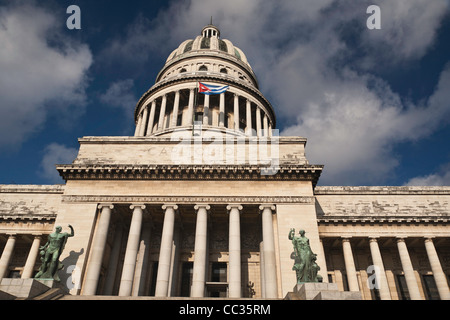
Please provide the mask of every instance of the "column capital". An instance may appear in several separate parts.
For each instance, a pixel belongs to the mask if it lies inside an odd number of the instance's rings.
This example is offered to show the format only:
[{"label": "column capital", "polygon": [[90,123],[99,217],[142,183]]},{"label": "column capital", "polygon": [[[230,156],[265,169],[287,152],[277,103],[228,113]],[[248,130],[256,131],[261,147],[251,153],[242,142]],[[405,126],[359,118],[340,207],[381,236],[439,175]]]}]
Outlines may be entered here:
[{"label": "column capital", "polygon": [[147,207],[143,204],[131,204],[130,207],[130,209],[134,210],[136,208],[141,208],[143,210]]},{"label": "column capital", "polygon": [[276,208],[275,205],[271,204],[263,204],[259,206],[259,210],[263,210],[267,208],[271,209],[273,212]]},{"label": "column capital", "polygon": [[341,241],[344,242],[350,242],[350,239],[353,237],[351,236],[341,236]]},{"label": "column capital", "polygon": [[98,205],[98,209],[101,209],[105,207],[109,207],[109,209],[113,209],[114,207],[114,205],[110,203],[102,203]]},{"label": "column capital", "polygon": [[396,239],[397,243],[400,242],[405,242],[405,241],[407,237],[408,236],[396,236]]},{"label": "column capital", "polygon": [[229,211],[233,208],[237,208],[240,212],[243,208],[243,206],[239,204],[231,204],[227,205],[226,209]]},{"label": "column capital", "polygon": [[205,208],[206,210],[210,210],[210,205],[206,204],[196,204],[194,207],[195,210],[199,210],[201,208]]},{"label": "column capital", "polygon": [[372,242],[377,242],[377,239],[381,238],[378,236],[369,236],[369,241]]},{"label": "column capital", "polygon": [[162,207],[163,210],[166,210],[168,208],[174,208],[172,209],[176,210],[178,209],[178,205],[174,204],[164,204]]},{"label": "column capital", "polygon": [[9,237],[8,238],[16,239],[15,238],[17,237],[17,233],[13,232],[9,232],[5,234]]},{"label": "column capital", "polygon": [[41,233],[32,233],[31,235],[35,238],[40,238],[44,235]]},{"label": "column capital", "polygon": [[424,239],[425,242],[433,242],[433,239],[436,237],[432,236],[425,236]]}]

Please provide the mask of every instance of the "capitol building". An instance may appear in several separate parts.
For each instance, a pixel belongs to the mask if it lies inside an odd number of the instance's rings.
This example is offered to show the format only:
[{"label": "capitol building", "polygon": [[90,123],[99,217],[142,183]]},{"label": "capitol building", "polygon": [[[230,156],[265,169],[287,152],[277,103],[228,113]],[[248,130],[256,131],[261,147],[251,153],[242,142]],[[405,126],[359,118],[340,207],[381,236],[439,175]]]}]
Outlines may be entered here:
[{"label": "capitol building", "polygon": [[358,293],[361,300],[450,300],[450,187],[338,186],[317,186],[324,165],[308,162],[305,151],[308,138],[296,136],[279,136],[274,108],[259,89],[258,80],[244,52],[222,37],[219,28],[209,23],[195,38],[186,40],[170,53],[155,82],[141,97],[134,108],[135,136],[88,136],[80,138],[78,155],[71,164],[56,164],[56,169],[66,183],[61,185],[0,185],[0,299],[14,299],[18,297],[11,289],[14,283],[24,286],[32,280],[41,267],[40,248],[58,225],[67,233],[69,224],[74,228],[74,236],[68,239],[60,259],[64,267],[58,272],[65,293],[53,296],[57,299],[120,297],[170,297],[282,299],[289,297],[297,283],[290,232],[304,230],[312,251],[317,255],[318,273],[323,283],[334,284],[339,292]]}]

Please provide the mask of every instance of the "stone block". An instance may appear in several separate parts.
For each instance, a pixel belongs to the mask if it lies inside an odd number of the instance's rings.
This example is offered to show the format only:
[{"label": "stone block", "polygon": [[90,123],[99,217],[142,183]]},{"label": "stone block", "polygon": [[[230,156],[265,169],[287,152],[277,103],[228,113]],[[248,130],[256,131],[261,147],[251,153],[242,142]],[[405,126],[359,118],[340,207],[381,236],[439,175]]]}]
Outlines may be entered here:
[{"label": "stone block", "polygon": [[346,292],[339,291],[336,283],[304,283],[302,284],[298,284],[293,288],[293,292],[289,292],[285,297],[285,300],[362,300],[361,292],[352,292],[344,291]]},{"label": "stone block", "polygon": [[301,284],[297,284],[293,289],[294,293],[298,295],[301,300],[311,300],[315,298],[319,292],[324,291],[335,291],[339,293],[338,288],[336,283],[305,283]]},{"label": "stone block", "polygon": [[359,292],[350,292],[330,291],[321,291],[312,299],[315,300],[362,300],[361,293]]},{"label": "stone block", "polygon": [[28,279],[19,279],[3,278],[0,284],[0,290],[8,294],[17,298],[24,299],[30,299],[35,297],[47,291],[54,285],[53,281],[45,283],[35,279],[30,278]]}]

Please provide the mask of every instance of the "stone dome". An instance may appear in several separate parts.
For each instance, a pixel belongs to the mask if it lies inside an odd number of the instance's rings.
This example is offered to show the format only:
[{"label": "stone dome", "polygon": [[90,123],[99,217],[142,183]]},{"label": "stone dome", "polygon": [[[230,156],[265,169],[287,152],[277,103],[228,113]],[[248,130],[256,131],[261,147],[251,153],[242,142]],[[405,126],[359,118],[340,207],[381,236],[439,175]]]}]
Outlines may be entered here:
[{"label": "stone dome", "polygon": [[[200,34],[196,38],[183,41],[176,49],[172,51],[166,60],[165,66],[158,75],[156,82],[164,79],[164,71],[168,69],[174,64],[181,60],[187,59],[193,56],[206,56],[211,55],[215,58],[219,58],[236,64],[245,71],[249,75],[238,75],[241,80],[249,77],[254,86],[258,87],[257,79],[250,65],[244,52],[233,44],[230,40],[220,38],[220,31],[217,26],[210,24],[203,28]],[[222,69],[223,72],[226,69]]]}]

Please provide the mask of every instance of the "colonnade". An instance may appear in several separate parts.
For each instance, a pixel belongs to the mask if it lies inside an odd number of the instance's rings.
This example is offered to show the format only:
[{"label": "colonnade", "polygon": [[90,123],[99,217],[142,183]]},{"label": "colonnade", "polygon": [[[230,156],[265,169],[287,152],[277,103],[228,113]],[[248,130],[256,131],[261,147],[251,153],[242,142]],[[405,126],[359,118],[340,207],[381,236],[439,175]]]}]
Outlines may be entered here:
[{"label": "colonnade", "polygon": [[[196,214],[195,243],[193,271],[191,291],[191,297],[204,297],[207,271],[208,231],[208,217],[211,207],[207,204],[198,204],[194,206]],[[88,262],[82,291],[82,295],[96,295],[99,281],[101,265],[103,259],[111,217],[111,213],[114,208],[114,204],[99,204],[100,214]],[[175,213],[178,208],[177,204],[162,204],[164,214],[157,273],[156,279],[155,296],[160,297],[169,296],[175,221]],[[229,217],[229,261],[228,296],[234,298],[240,298],[242,294],[241,273],[241,258],[240,215],[244,207],[239,204],[230,204],[226,206]],[[129,296],[133,294],[133,283],[138,255],[140,234],[142,230],[142,224],[145,204],[134,204],[129,207],[133,210],[122,272],[120,280],[119,296]],[[261,212],[263,232],[262,236],[264,261],[262,266],[265,291],[264,296],[268,298],[277,298],[276,264],[275,257],[275,243],[272,218],[275,209],[274,205],[261,205],[259,208]]]},{"label": "colonnade", "polygon": [[[369,242],[370,254],[373,262],[375,279],[374,285],[379,291],[380,299],[385,300],[391,300],[391,294],[389,288],[383,261],[378,242],[378,237],[369,237]],[[429,261],[439,294],[441,300],[450,300],[450,293],[445,274],[435,248],[432,237],[425,237],[423,239]],[[397,237],[396,242],[401,264],[404,274],[407,287],[411,300],[418,300],[422,299],[406,243],[404,237]],[[352,251],[351,238],[342,236],[341,240],[345,267],[348,285],[350,291],[360,291],[357,276],[355,264]]]},{"label": "colonnade", "polygon": [[[135,132],[135,136],[148,136],[173,128],[180,126],[193,126],[194,120],[200,122],[204,125],[209,125],[221,128],[225,128],[239,132],[244,131],[244,135],[268,136],[272,136],[272,122],[264,107],[251,99],[234,92],[224,92],[219,95],[219,99],[218,110],[212,111],[211,96],[196,93],[195,88],[187,88],[165,93],[159,96],[152,98],[150,102],[145,105],[139,113]],[[199,102],[201,96],[202,102],[201,119],[195,119],[195,109]],[[187,93],[187,99],[182,100],[182,91],[184,97]],[[168,105],[169,95],[172,105]],[[245,127],[242,128],[240,122],[245,123]]]}]

